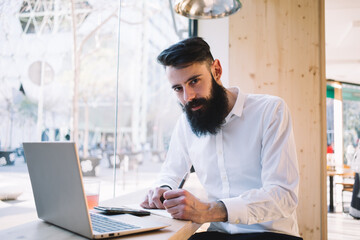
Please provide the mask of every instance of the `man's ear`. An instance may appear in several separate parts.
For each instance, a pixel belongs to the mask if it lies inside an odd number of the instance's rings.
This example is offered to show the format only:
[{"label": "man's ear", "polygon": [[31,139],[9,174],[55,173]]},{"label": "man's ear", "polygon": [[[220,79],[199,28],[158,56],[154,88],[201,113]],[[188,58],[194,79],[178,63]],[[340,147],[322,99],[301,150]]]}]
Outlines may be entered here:
[{"label": "man's ear", "polygon": [[214,77],[216,82],[219,84],[221,84],[222,67],[221,66],[220,61],[217,59],[215,59],[211,66],[213,74]]}]

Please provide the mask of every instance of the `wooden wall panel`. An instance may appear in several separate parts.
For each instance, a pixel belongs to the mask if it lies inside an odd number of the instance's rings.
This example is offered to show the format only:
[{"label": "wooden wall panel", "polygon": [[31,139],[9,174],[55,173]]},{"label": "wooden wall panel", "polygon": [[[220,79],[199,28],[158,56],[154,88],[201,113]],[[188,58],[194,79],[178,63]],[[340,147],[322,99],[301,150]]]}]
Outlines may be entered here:
[{"label": "wooden wall panel", "polygon": [[285,99],[292,112],[301,180],[299,194],[298,216],[300,232],[304,239],[326,239],[327,228],[326,223],[326,178],[325,165],[326,131],[325,106],[326,92],[324,64],[324,0],[242,0],[243,8],[237,13],[230,17],[229,26],[229,86],[238,85],[244,92],[259,93],[265,93],[279,96]]}]

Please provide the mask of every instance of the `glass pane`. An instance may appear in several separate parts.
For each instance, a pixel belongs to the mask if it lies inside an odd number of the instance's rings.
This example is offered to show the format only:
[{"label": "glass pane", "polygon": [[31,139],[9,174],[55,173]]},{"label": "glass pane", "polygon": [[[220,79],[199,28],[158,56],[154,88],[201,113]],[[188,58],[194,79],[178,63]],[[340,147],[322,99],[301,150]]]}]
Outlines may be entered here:
[{"label": "glass pane", "polygon": [[33,198],[22,147],[23,141],[76,141],[84,177],[101,179],[101,200],[112,197],[114,150],[116,83],[117,79],[117,44],[120,40],[119,61],[118,154],[115,161],[118,168],[117,195],[138,188],[146,187],[154,179],[165,154],[172,129],[181,110],[172,94],[164,73],[164,69],[155,61],[160,51],[187,35],[188,21],[183,17],[176,16],[176,33],[170,10],[169,1],[156,0],[152,1],[122,1],[120,31],[120,39],[118,39],[118,1],[68,0],[26,0],[22,1],[8,1],[2,4],[0,10],[0,130],[0,168],[2,184],[7,185],[21,193],[20,198],[28,200]]},{"label": "glass pane", "polygon": [[[327,85],[327,90],[328,88],[326,102],[326,107],[327,135],[327,167],[328,169],[332,169],[335,165],[334,150],[334,122],[334,100],[333,87],[329,85]],[[331,90],[333,91],[329,91],[329,89]]]},{"label": "glass pane", "polygon": [[326,101],[326,111],[327,119],[327,142],[328,148],[327,152],[329,153],[333,153],[334,151],[333,147],[334,141],[334,99],[330,98],[327,98]]},{"label": "glass pane", "polygon": [[360,134],[360,86],[347,84],[343,84],[342,92],[343,96],[343,128],[344,150],[344,164],[349,164],[354,156],[356,146],[358,145]]}]

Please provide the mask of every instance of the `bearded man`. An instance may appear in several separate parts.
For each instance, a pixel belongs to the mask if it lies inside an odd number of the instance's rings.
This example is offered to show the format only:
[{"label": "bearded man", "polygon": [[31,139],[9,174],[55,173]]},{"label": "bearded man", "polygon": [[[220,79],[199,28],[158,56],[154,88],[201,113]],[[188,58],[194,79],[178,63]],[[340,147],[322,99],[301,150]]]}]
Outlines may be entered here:
[{"label": "bearded man", "polygon": [[[290,114],[284,100],[274,96],[242,93],[238,87],[224,88],[221,81],[222,68],[219,60],[213,58],[208,44],[201,38],[196,37],[183,40],[167,48],[158,56],[158,60],[165,68],[167,77],[184,111],[177,123],[172,135],[167,156],[155,188],[149,191],[141,206],[145,208],[153,208],[166,209],[174,218],[188,220],[199,223],[212,222],[207,232],[194,234],[190,239],[300,239],[298,229],[296,213],[298,198],[299,173]],[[189,171],[192,165],[208,196],[209,201],[202,201],[186,190],[177,188],[185,173]]]}]

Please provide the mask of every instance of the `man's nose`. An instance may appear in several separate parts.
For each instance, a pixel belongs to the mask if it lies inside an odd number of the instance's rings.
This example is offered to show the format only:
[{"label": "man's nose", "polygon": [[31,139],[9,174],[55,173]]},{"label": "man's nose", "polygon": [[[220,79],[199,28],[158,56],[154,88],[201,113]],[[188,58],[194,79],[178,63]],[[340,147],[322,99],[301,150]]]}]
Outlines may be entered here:
[{"label": "man's nose", "polygon": [[187,103],[191,101],[193,99],[194,99],[196,94],[195,93],[191,88],[185,88],[184,93],[183,100],[184,98],[185,103]]}]

